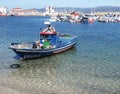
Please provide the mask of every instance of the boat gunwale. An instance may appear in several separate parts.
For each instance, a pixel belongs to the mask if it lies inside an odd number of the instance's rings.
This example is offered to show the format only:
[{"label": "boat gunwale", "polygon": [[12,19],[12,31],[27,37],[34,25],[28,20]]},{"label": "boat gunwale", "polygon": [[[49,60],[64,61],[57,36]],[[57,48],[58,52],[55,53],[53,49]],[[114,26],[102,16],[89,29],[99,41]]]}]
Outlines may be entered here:
[{"label": "boat gunwale", "polygon": [[[21,48],[9,47],[10,49],[22,52],[47,52],[56,50],[64,48],[68,46],[70,46],[76,44],[76,41],[71,41],[73,42],[63,42],[67,45],[58,46],[60,47],[46,49],[36,48]],[[19,46],[19,43],[18,44]]]}]

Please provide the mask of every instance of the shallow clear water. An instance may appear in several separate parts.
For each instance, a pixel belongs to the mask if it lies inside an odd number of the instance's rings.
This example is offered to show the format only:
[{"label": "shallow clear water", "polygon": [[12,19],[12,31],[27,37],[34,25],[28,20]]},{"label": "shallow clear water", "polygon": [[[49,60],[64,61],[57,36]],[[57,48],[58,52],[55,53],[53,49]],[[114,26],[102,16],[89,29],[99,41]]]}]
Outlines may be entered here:
[{"label": "shallow clear water", "polygon": [[[69,33],[78,36],[78,41],[75,47],[65,52],[48,57],[29,60],[20,60],[16,58],[16,54],[8,48],[11,42],[25,42],[34,41],[39,39],[40,28],[44,27],[43,22],[49,18],[43,17],[0,17],[0,84],[3,84],[11,88],[15,89],[19,91],[29,92],[29,90],[33,94],[89,94],[120,94],[120,23],[102,23],[84,24],[76,23],[58,22],[52,23],[55,27],[58,32],[63,33]],[[9,66],[16,63],[21,64],[21,68],[15,69],[10,68]]]}]

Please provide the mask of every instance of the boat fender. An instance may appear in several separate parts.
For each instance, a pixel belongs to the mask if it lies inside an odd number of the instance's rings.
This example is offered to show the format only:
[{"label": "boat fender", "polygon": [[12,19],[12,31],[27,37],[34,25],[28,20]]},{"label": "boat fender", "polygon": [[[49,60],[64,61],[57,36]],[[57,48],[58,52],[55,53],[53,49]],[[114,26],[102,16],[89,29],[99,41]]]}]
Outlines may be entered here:
[{"label": "boat fender", "polygon": [[19,64],[13,64],[9,66],[12,68],[20,68],[22,66]]}]

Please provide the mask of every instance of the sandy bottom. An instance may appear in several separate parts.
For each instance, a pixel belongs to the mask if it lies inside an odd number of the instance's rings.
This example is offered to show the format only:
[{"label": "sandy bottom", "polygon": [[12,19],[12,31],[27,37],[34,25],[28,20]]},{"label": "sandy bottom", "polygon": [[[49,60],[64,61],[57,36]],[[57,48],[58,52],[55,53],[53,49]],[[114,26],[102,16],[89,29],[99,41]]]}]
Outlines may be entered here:
[{"label": "sandy bottom", "polygon": [[17,91],[17,90],[4,86],[0,85],[0,94],[25,94],[27,93]]}]

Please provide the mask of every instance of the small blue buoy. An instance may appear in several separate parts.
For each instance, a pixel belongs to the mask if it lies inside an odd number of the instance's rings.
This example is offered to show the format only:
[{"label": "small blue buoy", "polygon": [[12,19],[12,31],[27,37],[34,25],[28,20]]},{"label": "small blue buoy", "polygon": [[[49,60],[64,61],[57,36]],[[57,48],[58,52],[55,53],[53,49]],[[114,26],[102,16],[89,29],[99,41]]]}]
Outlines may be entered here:
[{"label": "small blue buoy", "polygon": [[13,64],[9,66],[12,68],[20,68],[22,66],[19,64]]}]

